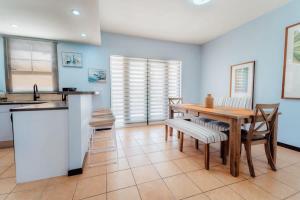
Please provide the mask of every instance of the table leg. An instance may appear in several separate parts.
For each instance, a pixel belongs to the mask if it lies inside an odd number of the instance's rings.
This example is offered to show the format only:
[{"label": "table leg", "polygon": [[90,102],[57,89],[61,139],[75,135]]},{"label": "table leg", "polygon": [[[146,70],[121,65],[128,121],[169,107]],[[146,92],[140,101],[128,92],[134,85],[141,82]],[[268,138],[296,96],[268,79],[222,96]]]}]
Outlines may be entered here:
[{"label": "table leg", "polygon": [[230,142],[230,171],[232,176],[237,177],[239,176],[239,171],[240,157],[240,153],[241,135],[241,121],[237,119],[232,119],[230,125],[230,138],[229,136]]},{"label": "table leg", "polygon": [[277,143],[278,127],[278,114],[275,121],[273,132],[272,135],[271,145],[270,150],[271,148],[271,153],[273,160],[274,164],[276,164],[277,154]]},{"label": "table leg", "polygon": [[[173,119],[174,117],[174,111],[170,105],[169,107],[169,119]],[[173,136],[173,129],[171,126],[170,129],[169,135],[172,136]]]}]

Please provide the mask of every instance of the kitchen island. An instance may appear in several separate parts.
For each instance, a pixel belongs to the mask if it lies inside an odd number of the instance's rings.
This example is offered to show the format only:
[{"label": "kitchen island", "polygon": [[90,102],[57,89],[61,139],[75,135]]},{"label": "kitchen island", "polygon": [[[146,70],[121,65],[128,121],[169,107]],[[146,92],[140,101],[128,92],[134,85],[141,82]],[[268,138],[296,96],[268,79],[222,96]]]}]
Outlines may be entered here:
[{"label": "kitchen island", "polygon": [[14,144],[15,148],[16,174],[16,179],[17,183],[21,183],[36,180],[65,175],[71,175],[81,173],[84,162],[85,156],[88,150],[89,139],[91,135],[91,130],[89,126],[89,122],[92,110],[92,100],[93,92],[73,92],[68,94],[68,102],[49,102],[15,108],[11,109],[13,116]]}]

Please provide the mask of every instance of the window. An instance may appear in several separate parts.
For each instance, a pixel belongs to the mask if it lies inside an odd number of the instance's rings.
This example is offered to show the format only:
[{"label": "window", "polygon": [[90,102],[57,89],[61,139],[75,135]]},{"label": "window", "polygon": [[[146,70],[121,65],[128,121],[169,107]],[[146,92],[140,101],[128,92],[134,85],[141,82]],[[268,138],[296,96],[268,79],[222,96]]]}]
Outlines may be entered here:
[{"label": "window", "polygon": [[40,91],[55,91],[58,89],[57,78],[57,62],[56,43],[51,41],[37,40],[24,39],[14,38],[6,38],[6,46],[7,80],[7,90],[10,92],[23,92],[32,91],[33,85],[36,84],[38,85]]},{"label": "window", "polygon": [[135,123],[148,123],[166,120],[168,113],[168,97],[179,97],[181,94],[181,61],[170,61],[136,58],[131,58],[119,56],[110,56],[111,80],[111,103],[112,109],[116,118],[116,126],[122,126]]}]

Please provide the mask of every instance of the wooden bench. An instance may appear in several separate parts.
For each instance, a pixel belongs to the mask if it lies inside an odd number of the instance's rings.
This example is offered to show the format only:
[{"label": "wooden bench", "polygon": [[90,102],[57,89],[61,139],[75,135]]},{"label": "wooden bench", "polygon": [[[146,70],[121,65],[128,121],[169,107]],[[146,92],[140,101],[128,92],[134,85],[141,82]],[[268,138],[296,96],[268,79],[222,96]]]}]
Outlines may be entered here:
[{"label": "wooden bench", "polygon": [[[226,141],[228,140],[228,136],[222,132],[211,129],[208,128],[202,125],[196,124],[192,122],[181,119],[169,119],[165,121],[165,139],[167,142],[169,133],[169,128],[173,128],[177,130],[180,134],[180,142],[179,149],[182,153],[183,149],[183,146],[184,134],[188,135],[201,142],[205,144],[205,169],[209,170],[209,147],[211,143],[217,143],[221,141],[222,145],[227,145]],[[227,153],[224,147],[222,154],[223,164],[227,165],[226,164],[226,157]]]}]

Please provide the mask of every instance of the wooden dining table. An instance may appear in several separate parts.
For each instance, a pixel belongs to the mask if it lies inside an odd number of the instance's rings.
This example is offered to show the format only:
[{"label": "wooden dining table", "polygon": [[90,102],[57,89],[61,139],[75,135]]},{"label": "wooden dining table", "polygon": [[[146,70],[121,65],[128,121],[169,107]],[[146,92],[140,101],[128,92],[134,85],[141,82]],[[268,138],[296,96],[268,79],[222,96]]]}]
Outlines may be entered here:
[{"label": "wooden dining table", "polygon": [[[229,152],[230,158],[230,172],[232,176],[237,177],[239,176],[240,155],[241,139],[241,127],[242,125],[250,122],[252,117],[255,115],[255,111],[246,109],[239,109],[227,107],[223,107],[207,108],[204,107],[199,104],[177,104],[175,105],[169,105],[169,118],[174,118],[174,112],[181,112],[185,114],[196,116],[203,116],[203,117],[227,123],[230,125],[229,149],[230,153]],[[277,141],[278,119],[278,115],[276,118],[275,126],[273,130],[273,134],[271,145],[271,153],[273,157],[275,163],[276,163],[277,151]]]}]

